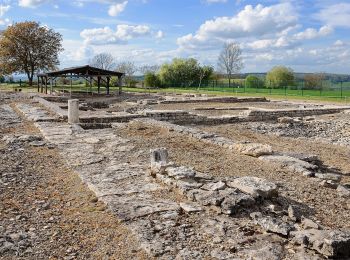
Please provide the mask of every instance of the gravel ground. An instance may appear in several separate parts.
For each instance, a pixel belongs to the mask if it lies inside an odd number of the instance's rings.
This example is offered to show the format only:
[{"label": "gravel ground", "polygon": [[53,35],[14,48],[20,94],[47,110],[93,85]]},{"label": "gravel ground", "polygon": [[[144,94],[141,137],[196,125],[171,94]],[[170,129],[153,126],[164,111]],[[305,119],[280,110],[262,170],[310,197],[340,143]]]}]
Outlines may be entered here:
[{"label": "gravel ground", "polygon": [[[349,160],[350,150],[349,146],[345,146],[333,145],[326,142],[326,140],[315,140],[311,138],[297,138],[272,135],[269,131],[265,131],[259,134],[259,130],[266,129],[265,126],[274,126],[276,130],[279,124],[259,122],[257,123],[252,123],[236,124],[212,126],[203,126],[199,128],[206,131],[217,133],[223,136],[236,140],[255,142],[269,144],[272,146],[275,151],[296,152],[318,155],[325,165],[335,167],[339,169],[344,173],[350,173],[350,165]],[[291,130],[292,126],[284,123],[282,127],[287,130],[285,131]]]},{"label": "gravel ground", "polygon": [[[347,199],[339,197],[335,190],[319,187],[319,180],[312,178],[307,178],[298,174],[283,170],[277,166],[266,163],[255,158],[238,154],[218,146],[207,144],[192,138],[175,133],[166,130],[153,127],[146,127],[137,123],[133,123],[119,133],[129,139],[133,139],[136,148],[145,151],[152,148],[165,147],[169,150],[171,160],[179,164],[193,167],[199,171],[222,177],[229,176],[255,176],[265,178],[269,180],[274,181],[280,186],[281,195],[290,203],[297,203],[303,205],[305,210],[305,214],[315,217],[324,225],[333,228],[350,228],[350,204]],[[345,176],[344,181],[349,182],[349,177]],[[144,156],[149,156],[146,151]]]},{"label": "gravel ground", "polygon": [[[0,259],[149,259],[144,252],[139,250],[139,244],[126,228],[106,209],[105,205],[98,202],[93,193],[84,185],[76,174],[68,169],[59,155],[56,148],[48,146],[38,147],[31,146],[27,143],[17,142],[10,144],[0,141],[0,255]],[[1,125],[0,132],[0,140],[6,134],[37,134],[36,128],[29,122],[19,119],[13,124]],[[0,122],[5,122],[5,118],[1,118]]]}]

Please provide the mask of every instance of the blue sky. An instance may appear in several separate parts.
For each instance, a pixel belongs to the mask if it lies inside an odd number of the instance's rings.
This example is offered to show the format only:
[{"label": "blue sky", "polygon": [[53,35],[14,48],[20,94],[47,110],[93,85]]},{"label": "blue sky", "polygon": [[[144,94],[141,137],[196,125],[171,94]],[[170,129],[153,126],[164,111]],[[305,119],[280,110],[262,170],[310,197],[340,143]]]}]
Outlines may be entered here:
[{"label": "blue sky", "polygon": [[242,0],[80,0],[63,1],[49,0],[0,0],[0,30],[13,23],[28,20],[38,21],[61,33],[63,37],[64,52],[60,55],[61,67],[86,64],[91,57],[102,52],[111,53],[118,61],[133,60],[137,65],[152,64],[161,64],[169,61],[175,57],[193,57],[199,59],[201,63],[216,66],[218,55],[224,43],[234,41],[239,43],[243,51],[244,65],[243,72],[264,72],[276,65],[287,65],[296,71],[319,72],[350,73],[350,0],[337,1],[323,0],[306,1],[294,0],[287,1],[267,0],[256,1]]}]

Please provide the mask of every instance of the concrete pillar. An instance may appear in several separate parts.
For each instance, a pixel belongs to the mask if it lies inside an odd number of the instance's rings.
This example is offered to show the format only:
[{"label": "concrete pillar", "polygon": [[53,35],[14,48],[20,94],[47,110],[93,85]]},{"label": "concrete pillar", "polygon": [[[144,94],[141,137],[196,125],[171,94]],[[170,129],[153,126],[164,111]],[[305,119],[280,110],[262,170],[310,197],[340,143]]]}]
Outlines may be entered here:
[{"label": "concrete pillar", "polygon": [[79,123],[79,100],[77,99],[70,99],[72,100],[68,100],[68,123],[72,124],[76,124]]}]

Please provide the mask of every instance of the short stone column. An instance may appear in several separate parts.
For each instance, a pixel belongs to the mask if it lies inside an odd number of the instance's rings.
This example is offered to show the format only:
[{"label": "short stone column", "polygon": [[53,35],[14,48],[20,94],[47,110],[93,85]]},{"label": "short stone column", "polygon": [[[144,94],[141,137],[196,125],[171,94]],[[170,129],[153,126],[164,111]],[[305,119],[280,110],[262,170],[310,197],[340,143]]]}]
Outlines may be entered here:
[{"label": "short stone column", "polygon": [[159,148],[155,149],[151,149],[150,151],[151,155],[150,161],[151,159],[151,175],[155,175],[157,173],[161,173],[165,168],[168,164],[168,152],[166,148]]},{"label": "short stone column", "polygon": [[79,123],[79,100],[77,99],[70,99],[72,100],[68,100],[68,123],[72,124],[76,124]]}]

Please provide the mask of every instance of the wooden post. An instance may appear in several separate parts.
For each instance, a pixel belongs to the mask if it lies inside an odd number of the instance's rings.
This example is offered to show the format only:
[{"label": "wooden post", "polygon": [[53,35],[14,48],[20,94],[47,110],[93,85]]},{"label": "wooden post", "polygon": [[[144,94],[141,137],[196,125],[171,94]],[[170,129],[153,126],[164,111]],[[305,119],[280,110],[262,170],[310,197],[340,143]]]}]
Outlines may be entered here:
[{"label": "wooden post", "polygon": [[45,77],[45,94],[47,94],[48,84],[48,79],[46,75]]},{"label": "wooden post", "polygon": [[91,76],[89,81],[90,83],[90,93],[92,96],[92,77]]},{"label": "wooden post", "polygon": [[52,96],[53,90],[53,78],[50,78],[50,93]]},{"label": "wooden post", "polygon": [[39,76],[37,76],[37,87],[38,93],[40,91],[40,87]]},{"label": "wooden post", "polygon": [[118,84],[119,88],[118,93],[120,96],[122,93],[122,76],[118,76]]},{"label": "wooden post", "polygon": [[101,78],[102,77],[98,76],[98,94],[100,94],[100,88]]},{"label": "wooden post", "polygon": [[41,76],[41,93],[43,93],[44,89],[43,91],[44,83],[44,78],[45,77]]},{"label": "wooden post", "polygon": [[71,72],[70,81],[70,96],[72,96],[72,74]]},{"label": "wooden post", "polygon": [[105,94],[109,95],[110,79],[110,76],[107,76],[107,90],[106,88],[107,93]]}]

